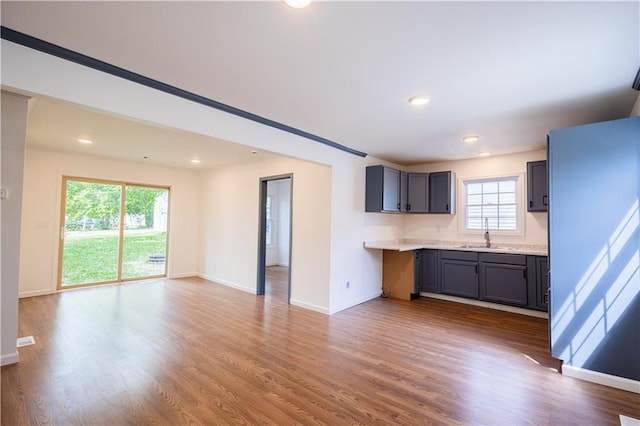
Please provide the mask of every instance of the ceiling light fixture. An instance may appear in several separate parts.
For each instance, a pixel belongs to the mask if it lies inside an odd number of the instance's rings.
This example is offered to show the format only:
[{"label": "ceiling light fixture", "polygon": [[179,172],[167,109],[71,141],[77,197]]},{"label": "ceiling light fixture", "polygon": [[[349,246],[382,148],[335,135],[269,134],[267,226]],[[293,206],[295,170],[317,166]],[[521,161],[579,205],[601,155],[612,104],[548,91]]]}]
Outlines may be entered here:
[{"label": "ceiling light fixture", "polygon": [[191,159],[191,163],[195,164],[199,164],[201,161],[198,159]]},{"label": "ceiling light fixture", "polygon": [[250,153],[255,155],[256,154],[259,152],[255,150],[251,150]]},{"label": "ceiling light fixture", "polygon": [[77,142],[84,144],[92,144],[93,142],[92,140],[84,138],[81,138],[77,139]]},{"label": "ceiling light fixture", "polygon": [[299,9],[307,7],[311,2],[311,0],[284,0],[285,3],[289,6],[296,9]]},{"label": "ceiling light fixture", "polygon": [[477,154],[481,157],[486,157],[491,155],[491,153],[489,152],[481,152]]},{"label": "ceiling light fixture", "polygon": [[476,135],[469,135],[462,138],[462,141],[466,143],[470,143],[477,142],[480,138],[480,136]]},{"label": "ceiling light fixture", "polygon": [[421,95],[417,95],[412,97],[408,100],[411,105],[416,106],[422,106],[427,104],[431,100],[425,96]]}]

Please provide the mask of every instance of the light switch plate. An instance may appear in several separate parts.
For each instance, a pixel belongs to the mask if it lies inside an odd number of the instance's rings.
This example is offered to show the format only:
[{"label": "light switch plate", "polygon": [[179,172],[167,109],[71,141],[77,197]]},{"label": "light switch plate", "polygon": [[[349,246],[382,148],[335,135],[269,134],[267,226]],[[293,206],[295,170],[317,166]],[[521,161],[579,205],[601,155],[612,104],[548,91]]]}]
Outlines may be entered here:
[{"label": "light switch plate", "polygon": [[6,188],[0,188],[0,199],[6,199],[7,197],[7,192]]}]

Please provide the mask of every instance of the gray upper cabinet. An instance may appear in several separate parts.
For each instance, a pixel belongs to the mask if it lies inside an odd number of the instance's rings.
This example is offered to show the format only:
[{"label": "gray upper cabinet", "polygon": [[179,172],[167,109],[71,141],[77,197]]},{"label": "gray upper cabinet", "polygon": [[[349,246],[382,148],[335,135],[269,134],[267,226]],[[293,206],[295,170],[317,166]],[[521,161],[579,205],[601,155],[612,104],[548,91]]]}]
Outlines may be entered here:
[{"label": "gray upper cabinet", "polygon": [[443,172],[429,173],[429,186],[428,190],[429,206],[429,213],[438,213],[455,214],[455,174],[450,171]]},{"label": "gray upper cabinet", "polygon": [[389,167],[379,165],[366,167],[366,185],[365,212],[374,212],[397,213],[401,212],[420,213],[440,213],[455,214],[455,176],[451,171],[432,173],[408,173]]},{"label": "gray upper cabinet", "polygon": [[399,212],[407,212],[408,204],[408,173],[400,171],[399,174],[400,178],[399,179]]},{"label": "gray upper cabinet", "polygon": [[548,209],[548,193],[547,170],[547,162],[543,160],[542,161],[528,162],[527,165],[527,195],[528,197],[527,212],[546,212]]},{"label": "gray upper cabinet", "polygon": [[408,185],[407,212],[412,213],[428,213],[429,211],[428,197],[429,183],[429,174],[425,173],[408,173]]},{"label": "gray upper cabinet", "polygon": [[406,197],[407,174],[395,169],[379,165],[366,167],[366,179],[365,212],[405,212],[407,201]]}]

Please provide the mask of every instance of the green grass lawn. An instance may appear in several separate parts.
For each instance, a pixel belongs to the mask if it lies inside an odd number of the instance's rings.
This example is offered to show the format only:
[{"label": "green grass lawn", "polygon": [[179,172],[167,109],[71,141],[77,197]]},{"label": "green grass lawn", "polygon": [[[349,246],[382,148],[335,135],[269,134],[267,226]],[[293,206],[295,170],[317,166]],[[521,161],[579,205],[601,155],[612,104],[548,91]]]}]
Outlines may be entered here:
[{"label": "green grass lawn", "polygon": [[[68,285],[117,280],[118,244],[118,231],[93,231],[91,232],[69,232],[65,235],[64,246],[62,286]],[[160,232],[149,230],[136,230],[134,231],[125,231],[123,250],[123,263],[122,278],[134,278],[155,275],[163,275],[165,271],[165,263],[149,263],[148,254],[166,253],[166,232]]]}]

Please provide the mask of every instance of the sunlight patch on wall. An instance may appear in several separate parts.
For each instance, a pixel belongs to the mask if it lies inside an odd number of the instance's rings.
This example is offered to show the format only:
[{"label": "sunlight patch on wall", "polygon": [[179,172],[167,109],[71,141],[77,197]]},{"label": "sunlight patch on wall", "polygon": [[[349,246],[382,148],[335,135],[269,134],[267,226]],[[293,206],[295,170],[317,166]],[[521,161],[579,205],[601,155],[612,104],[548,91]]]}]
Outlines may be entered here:
[{"label": "sunlight patch on wall", "polygon": [[[561,352],[560,358],[570,365],[581,367],[585,364],[606,336],[615,326],[631,303],[640,292],[640,251],[636,250],[627,263],[612,283],[603,298],[597,302],[591,313],[565,348]],[[552,320],[552,341],[554,345],[562,338],[563,334],[571,324],[575,315],[592,295],[594,291],[601,283],[603,277],[640,227],[639,201],[636,200],[620,222],[606,244],[598,253],[576,285],[574,290],[561,306],[556,317]]]}]

